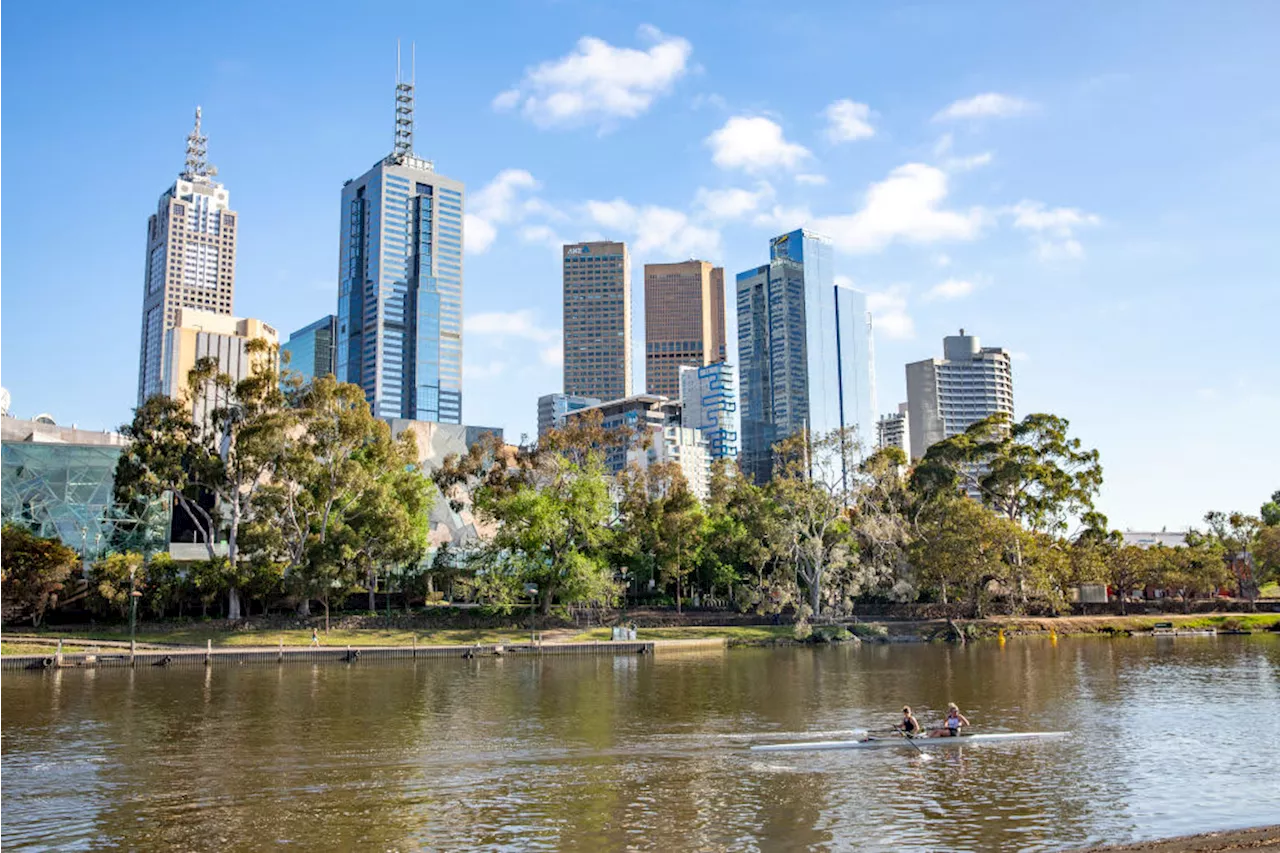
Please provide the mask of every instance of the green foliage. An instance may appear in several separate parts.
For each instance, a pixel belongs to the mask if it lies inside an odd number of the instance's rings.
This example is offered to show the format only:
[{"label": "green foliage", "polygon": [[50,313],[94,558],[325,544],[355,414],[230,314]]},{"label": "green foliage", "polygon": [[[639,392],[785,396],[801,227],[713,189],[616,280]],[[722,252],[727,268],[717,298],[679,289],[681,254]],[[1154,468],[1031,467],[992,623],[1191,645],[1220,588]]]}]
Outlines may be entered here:
[{"label": "green foliage", "polygon": [[33,626],[38,626],[48,608],[62,590],[78,560],[76,552],[55,539],[41,537],[19,525],[5,524],[0,532],[0,547],[2,554],[0,561],[1,581],[6,611],[11,609],[30,618]]},{"label": "green foliage", "polygon": [[147,565],[143,555],[135,552],[124,552],[110,555],[93,564],[90,577],[91,605],[96,612],[105,615],[125,616],[129,613],[131,592],[135,591],[144,592],[148,585]]}]

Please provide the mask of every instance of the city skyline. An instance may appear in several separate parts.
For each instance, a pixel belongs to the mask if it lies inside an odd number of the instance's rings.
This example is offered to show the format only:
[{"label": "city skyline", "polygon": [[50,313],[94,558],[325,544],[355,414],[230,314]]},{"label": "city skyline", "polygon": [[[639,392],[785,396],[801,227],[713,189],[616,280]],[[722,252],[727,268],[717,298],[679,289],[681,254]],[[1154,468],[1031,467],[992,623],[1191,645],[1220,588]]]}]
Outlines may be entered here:
[{"label": "city skyline", "polygon": [[[1248,507],[1269,492],[1280,460],[1256,427],[1220,441],[1222,412],[1240,410],[1267,424],[1280,412],[1268,362],[1266,317],[1275,317],[1277,252],[1254,222],[1270,194],[1263,114],[1239,121],[1235,111],[1276,67],[1263,51],[1259,27],[1187,9],[1177,17],[1116,10],[1116,33],[1144,32],[1140,43],[1103,42],[1087,62],[1037,38],[1033,12],[1005,21],[1000,43],[1037,45],[992,52],[994,15],[936,9],[929,24],[882,10],[817,9],[788,16],[785,28],[805,26],[811,55],[734,75],[730,42],[773,14],[749,3],[724,34],[709,19],[660,4],[631,21],[592,10],[516,12],[529,37],[495,35],[468,59],[465,40],[437,46],[442,60],[476,72],[462,85],[434,92],[424,151],[472,189],[467,253],[466,423],[501,423],[512,436],[533,432],[536,397],[559,388],[558,241],[611,237],[633,245],[633,267],[697,256],[739,270],[754,262],[761,237],[809,224],[836,243],[836,272],[869,293],[876,322],[877,381],[882,414],[904,397],[902,366],[933,354],[935,339],[965,325],[1010,349],[1018,379],[1018,410],[1061,413],[1088,445],[1099,447],[1107,476],[1099,506],[1120,526],[1192,525],[1205,504]],[[237,27],[211,22],[221,55],[183,80],[158,80],[137,49],[170,18],[121,14],[138,29],[110,48],[92,42],[106,14],[92,9],[60,28],[40,9],[15,10],[10,31],[34,36],[6,43],[10,90],[10,199],[24,198],[32,209],[8,222],[4,378],[17,414],[51,411],[62,421],[111,428],[127,419],[136,379],[140,221],[155,208],[155,192],[181,165],[177,142],[197,102],[240,217],[235,314],[295,329],[334,309],[337,229],[333,214],[335,187],[387,148],[392,44],[427,31],[425,14],[391,22],[356,21],[341,35],[318,20],[287,23],[309,40],[286,64],[274,54],[287,17],[244,6]],[[84,92],[84,121],[103,129],[93,147],[113,215],[77,239],[95,262],[89,280],[56,268],[55,194],[38,190],[17,163],[69,159],[76,136],[49,107],[72,81]],[[569,79],[539,69],[579,68],[566,60],[586,54],[639,65],[617,97],[559,117],[548,110]],[[1155,106],[1220,88],[1236,94],[1209,107],[1214,141],[1192,132]],[[1194,31],[1200,51],[1177,67],[1164,59]],[[342,76],[321,67],[338,42],[353,50]],[[788,87],[821,67],[820,84],[798,101]],[[1212,349],[1175,346],[1172,331],[1215,339]],[[831,51],[852,31],[864,48],[840,60]],[[90,346],[103,367],[89,375],[76,368]],[[465,13],[452,10],[435,24],[465,30]],[[68,62],[45,66],[55,35]],[[1084,14],[1064,13],[1066,31],[1082,26]],[[47,293],[71,297],[51,313]],[[1230,34],[1232,66],[1220,64]],[[930,54],[964,43],[944,60]],[[675,140],[671,121],[689,131]]]}]

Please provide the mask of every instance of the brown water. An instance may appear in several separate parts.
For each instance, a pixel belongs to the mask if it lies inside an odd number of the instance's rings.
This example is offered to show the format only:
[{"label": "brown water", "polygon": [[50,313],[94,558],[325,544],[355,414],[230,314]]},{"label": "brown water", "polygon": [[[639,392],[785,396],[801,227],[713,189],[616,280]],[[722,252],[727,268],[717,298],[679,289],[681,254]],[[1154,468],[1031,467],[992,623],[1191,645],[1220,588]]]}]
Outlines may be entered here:
[{"label": "brown water", "polygon": [[[3,679],[3,845],[5,849],[366,850],[479,849],[791,850],[804,849],[1052,850],[1098,841],[1156,837],[1280,821],[1280,636],[1239,638],[1017,640],[958,648],[936,645],[744,650],[693,656],[580,657],[203,668],[6,673]],[[911,749],[752,754],[748,745],[792,738],[840,738],[851,728],[892,724],[905,701],[931,722],[948,700],[957,700],[978,731],[1070,729],[1069,740],[946,747],[927,762]]]}]

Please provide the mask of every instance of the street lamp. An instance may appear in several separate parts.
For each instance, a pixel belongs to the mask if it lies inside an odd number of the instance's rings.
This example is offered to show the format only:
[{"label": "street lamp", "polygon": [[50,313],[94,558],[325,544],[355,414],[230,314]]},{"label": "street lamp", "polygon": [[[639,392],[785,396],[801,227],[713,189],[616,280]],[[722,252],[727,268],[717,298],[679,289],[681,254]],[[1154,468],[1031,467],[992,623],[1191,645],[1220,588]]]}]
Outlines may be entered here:
[{"label": "street lamp", "polygon": [[136,614],[138,597],[141,597],[141,592],[136,589],[136,566],[130,566],[130,616],[131,656],[134,652],[136,647]]},{"label": "street lamp", "polygon": [[537,584],[527,583],[524,588],[525,594],[530,596],[531,600],[530,606],[531,608],[530,628],[531,632],[531,642],[536,642],[536,634],[534,630],[536,613],[536,597],[538,593],[538,589]]}]

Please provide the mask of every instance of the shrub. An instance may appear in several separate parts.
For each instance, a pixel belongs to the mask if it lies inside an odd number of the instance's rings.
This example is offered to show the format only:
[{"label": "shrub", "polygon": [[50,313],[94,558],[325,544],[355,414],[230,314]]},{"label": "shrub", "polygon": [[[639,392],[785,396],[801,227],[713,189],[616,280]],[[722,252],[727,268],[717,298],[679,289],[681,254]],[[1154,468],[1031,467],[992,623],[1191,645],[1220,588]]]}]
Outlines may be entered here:
[{"label": "shrub", "polygon": [[849,627],[853,634],[863,639],[882,639],[887,638],[888,634],[887,627],[882,624],[876,623],[855,623]]}]

